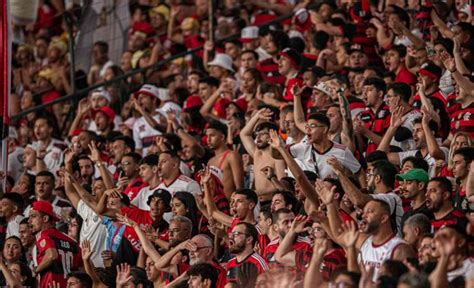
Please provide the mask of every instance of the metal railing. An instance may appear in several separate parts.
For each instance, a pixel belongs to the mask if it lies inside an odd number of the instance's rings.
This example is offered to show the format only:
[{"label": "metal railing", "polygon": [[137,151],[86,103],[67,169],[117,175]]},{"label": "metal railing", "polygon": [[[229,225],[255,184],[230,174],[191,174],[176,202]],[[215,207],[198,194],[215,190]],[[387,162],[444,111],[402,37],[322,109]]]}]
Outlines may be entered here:
[{"label": "metal railing", "polygon": [[[93,85],[70,94],[55,99],[50,102],[33,107],[20,112],[17,114],[10,117],[10,122],[13,123],[24,117],[29,113],[36,112],[58,103],[76,99],[82,95],[87,95],[89,92],[101,87],[111,85],[117,83],[135,75],[140,74],[145,74],[149,71],[155,71],[159,69],[163,66],[174,60],[197,52],[203,49],[203,45],[196,48],[179,53],[153,64],[143,68],[139,68],[118,76],[113,79],[99,83]],[[293,16],[293,12],[276,18],[263,24],[259,25],[261,27],[268,26],[285,20]],[[216,44],[231,40],[237,39],[241,34],[235,34],[218,40],[217,39]],[[130,93],[135,92],[133,90],[128,92]]]}]

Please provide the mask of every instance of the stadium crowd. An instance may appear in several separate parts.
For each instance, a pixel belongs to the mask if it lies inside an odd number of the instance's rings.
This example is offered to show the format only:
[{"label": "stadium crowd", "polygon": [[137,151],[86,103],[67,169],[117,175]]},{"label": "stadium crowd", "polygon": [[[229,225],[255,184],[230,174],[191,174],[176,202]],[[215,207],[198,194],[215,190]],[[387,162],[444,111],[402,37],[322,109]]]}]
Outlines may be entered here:
[{"label": "stadium crowd", "polygon": [[[69,78],[68,32],[63,18],[56,16],[69,9],[62,0],[42,0],[35,24],[16,27],[13,54],[11,109],[17,113],[81,89],[151,65],[181,52],[203,46],[199,51],[77,97],[75,101],[63,101],[28,114],[11,124],[8,142],[8,170],[0,175],[8,182],[0,201],[0,243],[2,248],[0,286],[15,287],[352,287],[416,288],[435,287],[474,287],[474,26],[474,7],[469,1],[393,0],[219,0],[213,17],[209,17],[209,0],[153,0],[131,1],[127,46],[117,64],[108,57],[109,43],[96,41],[89,52],[93,63],[88,71],[76,71],[74,83]],[[291,13],[280,21],[266,23]]]}]

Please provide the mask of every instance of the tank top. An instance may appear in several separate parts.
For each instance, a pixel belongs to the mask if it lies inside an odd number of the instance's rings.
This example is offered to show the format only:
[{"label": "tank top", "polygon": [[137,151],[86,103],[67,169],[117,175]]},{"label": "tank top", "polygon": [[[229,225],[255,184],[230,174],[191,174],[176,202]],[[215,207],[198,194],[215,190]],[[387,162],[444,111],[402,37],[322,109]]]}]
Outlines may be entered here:
[{"label": "tank top", "polygon": [[387,260],[392,259],[394,250],[401,244],[405,243],[402,238],[398,237],[394,235],[394,236],[385,242],[379,245],[375,245],[373,242],[373,236],[371,236],[365,240],[361,247],[360,252],[358,259],[358,262],[363,264],[367,270],[371,267],[374,267],[374,276],[373,281],[377,281],[379,271],[382,264]]}]

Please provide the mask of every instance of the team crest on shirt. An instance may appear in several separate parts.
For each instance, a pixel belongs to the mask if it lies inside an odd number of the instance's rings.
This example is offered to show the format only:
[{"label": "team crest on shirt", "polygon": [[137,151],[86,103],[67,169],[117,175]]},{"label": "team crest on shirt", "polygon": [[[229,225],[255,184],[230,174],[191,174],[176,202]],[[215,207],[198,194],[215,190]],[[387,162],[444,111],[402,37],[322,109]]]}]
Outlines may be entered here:
[{"label": "team crest on shirt", "polygon": [[51,156],[53,158],[51,159],[58,160],[60,158],[60,154],[57,152],[53,152]]},{"label": "team crest on shirt", "polygon": [[384,118],[386,116],[387,112],[386,110],[381,110],[380,112],[379,110],[378,117],[379,118]]},{"label": "team crest on shirt", "polygon": [[41,240],[39,244],[40,244],[40,247],[44,247],[46,244],[46,240],[44,239],[42,240]]},{"label": "team crest on shirt", "polygon": [[463,120],[467,121],[471,119],[471,115],[473,115],[469,112],[465,113],[463,116]]},{"label": "team crest on shirt", "polygon": [[141,125],[139,128],[140,133],[141,132],[144,132],[146,128],[145,129],[145,125]]}]

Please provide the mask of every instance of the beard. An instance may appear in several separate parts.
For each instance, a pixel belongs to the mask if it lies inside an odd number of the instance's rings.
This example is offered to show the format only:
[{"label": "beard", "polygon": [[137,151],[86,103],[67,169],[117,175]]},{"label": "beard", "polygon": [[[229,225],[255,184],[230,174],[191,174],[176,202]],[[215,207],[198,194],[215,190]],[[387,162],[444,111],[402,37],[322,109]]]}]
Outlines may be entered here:
[{"label": "beard", "polygon": [[269,147],[269,143],[267,142],[262,142],[264,143],[256,144],[256,147],[259,149],[264,149],[268,147]]},{"label": "beard", "polygon": [[202,259],[198,258],[190,258],[190,263],[189,261],[190,265],[192,265],[201,264],[205,262]]},{"label": "beard", "polygon": [[287,233],[285,231],[279,230],[278,233],[280,237],[280,239],[282,239],[283,241],[283,239],[286,235]]},{"label": "beard", "polygon": [[369,221],[371,222],[367,222],[367,226],[365,228],[365,232],[368,234],[372,234],[377,231],[380,225],[380,223],[376,221]]},{"label": "beard", "polygon": [[235,243],[233,243],[235,244],[230,247],[229,248],[230,253],[234,254],[238,254],[244,251],[245,249],[245,243],[239,243],[241,244]]}]

